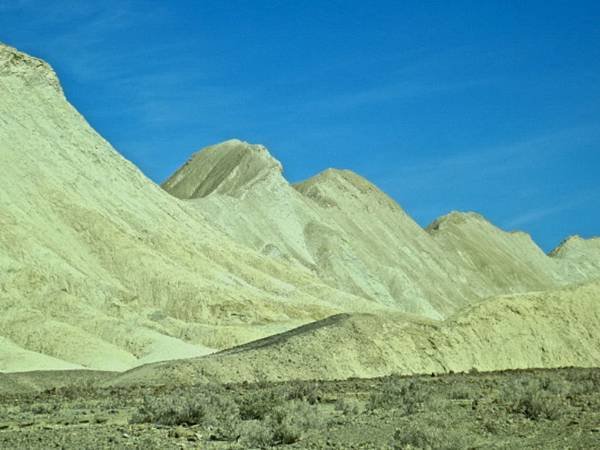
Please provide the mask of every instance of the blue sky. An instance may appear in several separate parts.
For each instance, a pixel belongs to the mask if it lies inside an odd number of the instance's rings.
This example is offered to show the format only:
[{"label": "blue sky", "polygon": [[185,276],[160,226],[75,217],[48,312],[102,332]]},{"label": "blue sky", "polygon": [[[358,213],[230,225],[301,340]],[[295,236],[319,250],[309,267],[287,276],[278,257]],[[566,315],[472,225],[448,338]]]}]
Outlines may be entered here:
[{"label": "blue sky", "polygon": [[48,61],[57,69],[68,97],[98,131],[151,178],[160,183],[199,148],[233,137],[266,145],[284,165],[287,179],[298,182],[328,167],[348,168],[362,174],[392,196],[422,225],[451,210],[477,210],[502,228],[527,230],[546,251],[571,234],[600,235],[600,1],[438,1],[173,1],[70,1],[0,0],[0,40]]}]

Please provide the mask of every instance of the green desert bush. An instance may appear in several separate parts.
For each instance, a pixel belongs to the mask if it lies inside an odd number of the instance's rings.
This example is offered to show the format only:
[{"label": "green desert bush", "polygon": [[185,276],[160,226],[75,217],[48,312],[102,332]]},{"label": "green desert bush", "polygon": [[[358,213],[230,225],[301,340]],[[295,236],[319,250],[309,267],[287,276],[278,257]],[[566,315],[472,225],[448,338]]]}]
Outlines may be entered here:
[{"label": "green desert bush", "polygon": [[570,393],[571,387],[570,383],[562,378],[545,376],[537,379],[539,384],[539,388],[554,395],[564,396]]},{"label": "green desert bush", "polygon": [[367,410],[386,409],[397,409],[402,411],[406,415],[410,415],[416,413],[424,402],[426,402],[429,396],[425,388],[414,381],[406,381],[391,377],[384,381],[380,390],[371,393],[367,402]]},{"label": "green desert bush", "polygon": [[583,395],[595,393],[600,391],[600,372],[596,371],[591,371],[588,369],[577,369],[570,371],[566,374],[565,379],[570,385],[570,394],[575,395]]},{"label": "green desert bush", "polygon": [[353,416],[361,413],[361,407],[360,403],[356,400],[348,400],[341,398],[336,400],[334,407],[335,410],[341,412],[345,416]]},{"label": "green desert bush", "polygon": [[291,444],[296,442],[301,439],[302,434],[305,429],[302,425],[303,418],[295,415],[290,411],[285,408],[280,407],[276,409],[266,418],[265,423],[266,427],[271,430],[272,438],[272,444],[276,445],[285,444]]},{"label": "green desert bush", "polygon": [[391,447],[395,450],[414,449],[438,449],[445,443],[443,436],[439,431],[421,427],[414,426],[410,426],[404,429],[399,429],[395,431]]},{"label": "green desert bush", "polygon": [[203,421],[203,425],[212,427],[212,435],[218,439],[230,440],[239,437],[239,425],[241,421],[239,408],[236,402],[232,400],[229,396],[223,395],[213,395],[208,395],[207,402],[207,412]]},{"label": "green desert bush", "polygon": [[563,386],[559,384],[554,385],[551,387],[546,380],[534,379],[522,379],[510,385],[505,391],[505,395],[508,401],[508,408],[510,412],[515,413],[522,414],[529,419],[534,420],[546,419],[551,420],[555,420],[562,416],[566,405],[562,400]]},{"label": "green desert bush", "polygon": [[467,386],[463,385],[459,385],[453,387],[449,390],[448,397],[454,400],[466,400],[471,399],[474,395],[473,389],[471,389]]},{"label": "green desert bush", "polygon": [[314,382],[300,381],[295,381],[287,384],[287,400],[300,400],[305,401],[313,405],[319,403],[321,400],[321,394],[319,384]]},{"label": "green desert bush", "polygon": [[144,396],[142,404],[134,415],[131,420],[132,423],[152,423],[171,426],[178,425],[193,425],[202,423],[206,415],[206,405],[203,398],[196,396],[191,397],[173,395],[160,397]]},{"label": "green desert bush", "polygon": [[21,405],[21,411],[27,411],[33,414],[38,415],[46,415],[55,413],[61,409],[60,403],[56,402],[49,402],[47,403],[37,403],[29,405],[25,404],[26,405]]},{"label": "green desert bush", "polygon": [[245,445],[251,448],[269,448],[273,446],[293,444],[301,440],[306,433],[312,430],[317,431],[326,426],[326,421],[318,409],[318,408],[303,401],[296,400],[281,405],[277,407],[261,421],[253,421],[244,423],[240,428],[241,433],[241,442]]},{"label": "green desert bush", "polygon": [[142,404],[131,419],[131,423],[152,423],[170,426],[183,425],[187,426],[200,425],[210,427],[214,436],[220,439],[230,439],[238,436],[237,430],[240,420],[240,412],[236,403],[219,389],[208,389],[191,394],[174,394],[158,397],[145,396]]},{"label": "green desert bush", "polygon": [[421,449],[426,450],[461,450],[469,447],[469,443],[462,434],[449,430],[424,424],[416,424],[412,423],[404,427],[396,430],[394,434],[390,447],[395,450]]},{"label": "green desert bush", "polygon": [[517,399],[513,406],[513,412],[521,413],[526,417],[533,420],[538,420],[543,418],[551,420],[557,420],[563,413],[563,406],[558,398],[550,394],[538,391],[531,391],[525,393]]},{"label": "green desert bush", "polygon": [[282,404],[284,400],[284,395],[279,389],[267,388],[250,392],[246,394],[238,400],[238,404],[240,415],[242,420],[262,420],[274,409]]}]

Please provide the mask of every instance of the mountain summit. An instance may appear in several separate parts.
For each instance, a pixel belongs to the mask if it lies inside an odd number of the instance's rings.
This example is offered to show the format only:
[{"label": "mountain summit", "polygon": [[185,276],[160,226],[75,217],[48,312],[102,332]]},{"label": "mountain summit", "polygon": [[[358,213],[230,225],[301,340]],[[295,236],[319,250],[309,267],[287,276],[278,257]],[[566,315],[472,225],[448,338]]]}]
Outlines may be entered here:
[{"label": "mountain summit", "polygon": [[232,139],[216,145],[205,148],[192,156],[189,161],[176,172],[163,184],[163,188],[178,198],[187,199],[204,197],[212,193],[235,195],[244,187],[263,181],[272,175],[281,176],[282,168],[281,163],[272,157],[266,148],[261,145],[253,145],[236,139]]}]

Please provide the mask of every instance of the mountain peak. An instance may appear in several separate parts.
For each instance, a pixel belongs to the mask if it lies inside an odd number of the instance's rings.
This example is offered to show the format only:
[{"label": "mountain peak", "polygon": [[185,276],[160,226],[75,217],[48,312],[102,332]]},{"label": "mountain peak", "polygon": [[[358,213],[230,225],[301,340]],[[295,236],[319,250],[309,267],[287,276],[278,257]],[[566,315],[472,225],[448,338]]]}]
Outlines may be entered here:
[{"label": "mountain peak", "polygon": [[20,78],[25,81],[28,86],[49,86],[60,94],[64,95],[60,83],[56,74],[50,65],[44,61],[28,55],[0,42],[0,77],[14,76]]},{"label": "mountain peak", "polygon": [[426,231],[437,231],[451,225],[460,225],[471,222],[476,222],[489,224],[489,221],[485,217],[478,213],[474,212],[451,211],[451,212],[436,219],[432,223],[426,227]]},{"label": "mountain peak", "polygon": [[204,197],[214,192],[225,194],[233,194],[240,188],[274,175],[281,178],[282,166],[280,162],[271,156],[266,147],[235,139],[231,139],[205,148],[195,154],[163,184],[163,188],[176,197],[184,199]]},{"label": "mountain peak", "polygon": [[572,235],[563,240],[556,248],[549,253],[550,256],[555,257],[563,257],[571,255],[571,254],[589,251],[593,248],[600,249],[600,237],[597,237],[586,239],[578,235]]},{"label": "mountain peak", "polygon": [[401,209],[398,204],[394,201],[386,194],[365,178],[350,170],[329,168],[302,182],[295,184],[294,187],[305,196],[310,198],[323,206],[328,207],[337,205],[339,199],[346,197],[355,199],[358,198],[366,200],[370,203],[375,202],[393,209]]}]

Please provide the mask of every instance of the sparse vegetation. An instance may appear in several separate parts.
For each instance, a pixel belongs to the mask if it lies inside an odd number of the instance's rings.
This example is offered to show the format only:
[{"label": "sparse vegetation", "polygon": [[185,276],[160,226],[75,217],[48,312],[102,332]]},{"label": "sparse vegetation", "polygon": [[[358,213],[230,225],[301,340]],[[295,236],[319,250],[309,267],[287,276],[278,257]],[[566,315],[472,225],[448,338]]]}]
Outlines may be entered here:
[{"label": "sparse vegetation", "polygon": [[313,388],[307,385],[293,383],[285,389],[281,387],[266,388],[263,384],[257,385],[257,390],[238,397],[234,400],[231,394],[216,386],[207,387],[197,391],[190,395],[185,392],[178,392],[158,398],[146,396],[132,418],[131,423],[149,423],[170,426],[192,426],[199,425],[210,428],[212,438],[225,441],[238,440],[251,447],[266,448],[274,445],[289,444],[296,442],[308,431],[322,428],[324,421],[316,406],[310,403],[316,399]]},{"label": "sparse vegetation", "polygon": [[542,379],[524,379],[512,384],[506,392],[507,397],[509,401],[509,408],[511,412],[522,414],[529,419],[534,420],[546,419],[551,420],[555,420],[563,414],[567,404],[561,400],[566,388],[565,384],[556,380]]},{"label": "sparse vegetation", "polygon": [[448,396],[450,399],[457,400],[467,400],[472,398],[473,394],[472,390],[468,386],[460,385],[461,386],[456,386],[451,389]]},{"label": "sparse vegetation", "polygon": [[160,398],[145,396],[142,404],[132,418],[130,423],[151,423],[170,426],[182,425],[186,426],[195,425],[211,426],[213,436],[220,439],[229,439],[237,436],[237,429],[240,419],[240,413],[238,405],[226,394],[219,388],[212,386],[189,395],[184,392],[173,394]]},{"label": "sparse vegetation", "polygon": [[393,437],[392,448],[396,450],[413,449],[440,449],[446,441],[442,431],[427,427],[410,425],[406,428],[396,430]]},{"label": "sparse vegetation", "polygon": [[450,430],[432,426],[428,424],[409,424],[403,429],[397,429],[394,434],[391,446],[394,450],[411,450],[415,449],[438,450],[463,450],[469,448],[469,444],[468,440],[464,438],[462,434]]},{"label": "sparse vegetation", "polygon": [[157,398],[148,396],[144,397],[143,404],[138,410],[131,420],[132,423],[151,423],[170,426],[177,425],[194,425],[203,423],[206,413],[206,406],[203,398],[197,396],[191,397],[182,397],[173,395],[168,397]]},{"label": "sparse vegetation", "polygon": [[274,389],[262,388],[262,389],[250,392],[238,400],[240,415],[242,420],[262,420],[274,409],[283,403],[284,399],[283,394],[280,390]]},{"label": "sparse vegetation", "polygon": [[522,413],[526,417],[533,420],[545,419],[554,420],[561,416],[563,412],[562,410],[564,406],[562,404],[557,398],[547,393],[536,391],[528,391],[521,394],[514,404],[513,409],[514,412]]},{"label": "sparse vegetation", "polygon": [[407,415],[414,414],[427,399],[428,395],[423,386],[418,384],[413,381],[408,381],[395,377],[390,377],[385,379],[381,389],[371,394],[367,403],[367,410],[386,409],[395,409],[400,410]]},{"label": "sparse vegetation", "polygon": [[318,383],[314,382],[294,381],[290,385],[287,391],[287,400],[300,400],[305,401],[313,405],[319,403],[321,400],[321,396]]},{"label": "sparse vegetation", "polygon": [[336,411],[340,412],[345,416],[353,416],[359,414],[361,411],[361,406],[359,402],[354,399],[348,399],[338,398],[334,406]]},{"label": "sparse vegetation", "polygon": [[[564,436],[568,436],[570,448],[597,448],[600,391],[589,389],[599,380],[600,369],[566,369],[550,371],[521,371],[497,373],[454,374],[448,377],[389,377],[382,379],[335,381],[314,383],[302,382],[262,383],[258,384],[139,387],[127,389],[59,389],[36,394],[3,395],[0,400],[0,448],[145,448],[152,449],[194,447],[214,449],[320,448],[383,448],[404,449],[535,448],[553,449],[564,448]],[[71,398],[78,391],[79,397]]]}]

